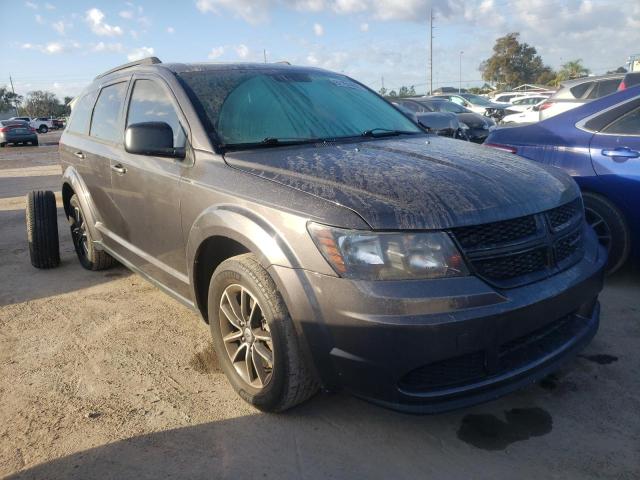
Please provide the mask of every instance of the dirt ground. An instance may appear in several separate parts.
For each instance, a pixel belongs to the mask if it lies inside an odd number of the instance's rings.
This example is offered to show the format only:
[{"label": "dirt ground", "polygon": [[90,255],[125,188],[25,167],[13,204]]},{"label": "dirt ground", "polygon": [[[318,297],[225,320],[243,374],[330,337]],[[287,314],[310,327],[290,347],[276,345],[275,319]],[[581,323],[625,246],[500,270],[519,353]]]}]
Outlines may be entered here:
[{"label": "dirt ground", "polygon": [[[640,479],[640,275],[627,272],[609,279],[602,295],[602,329],[582,355],[545,380],[499,400],[479,406],[436,416],[410,416],[388,411],[343,394],[321,395],[281,416],[260,413],[239,399],[218,369],[210,344],[208,327],[195,314],[122,267],[99,273],[83,270],[75,258],[67,226],[60,207],[61,268],[41,272],[30,266],[24,222],[24,195],[29,189],[60,189],[56,145],[37,147],[11,147],[0,150],[0,478],[152,478],[259,478],[414,479],[418,478],[475,479],[517,478],[548,479],[589,478]],[[41,143],[56,142],[56,133],[41,136]]]}]

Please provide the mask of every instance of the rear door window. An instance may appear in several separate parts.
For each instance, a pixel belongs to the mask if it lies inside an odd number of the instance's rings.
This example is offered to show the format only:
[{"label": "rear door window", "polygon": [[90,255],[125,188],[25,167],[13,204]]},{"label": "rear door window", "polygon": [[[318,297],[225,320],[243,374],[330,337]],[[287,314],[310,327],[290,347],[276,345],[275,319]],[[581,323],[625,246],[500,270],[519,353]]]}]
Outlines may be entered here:
[{"label": "rear door window", "polygon": [[122,143],[123,131],[119,128],[120,122],[120,114],[126,93],[127,85],[127,81],[115,84],[102,88],[95,106],[91,123],[90,136],[100,139],[116,143]]},{"label": "rear door window", "polygon": [[621,81],[620,79],[611,79],[597,82],[596,87],[592,89],[587,98],[592,99],[599,98],[612,93],[616,92],[619,85]]},{"label": "rear door window", "polygon": [[640,107],[638,107],[613,122],[603,129],[603,133],[623,135],[632,135],[636,136],[640,135]]},{"label": "rear door window", "polygon": [[127,126],[137,123],[148,122],[165,122],[172,128],[174,139],[174,148],[181,148],[185,146],[186,142],[186,137],[177,113],[169,96],[161,86],[152,80],[141,79],[136,80],[130,102],[127,120]]},{"label": "rear door window", "polygon": [[68,123],[67,130],[73,132],[83,134],[88,134],[91,114],[96,98],[96,92],[92,91],[87,93],[74,102],[70,119]]}]

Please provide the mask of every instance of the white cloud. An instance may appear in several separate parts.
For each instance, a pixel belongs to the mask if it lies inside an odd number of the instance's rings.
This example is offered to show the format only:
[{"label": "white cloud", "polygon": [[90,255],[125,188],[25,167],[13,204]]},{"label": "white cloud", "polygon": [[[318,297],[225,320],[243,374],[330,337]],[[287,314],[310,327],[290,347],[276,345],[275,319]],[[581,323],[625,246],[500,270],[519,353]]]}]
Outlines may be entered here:
[{"label": "white cloud", "polygon": [[71,26],[71,24],[70,23],[66,23],[62,20],[61,20],[51,24],[52,28],[58,33],[61,35],[65,35],[66,31],[67,28]]},{"label": "white cloud", "polygon": [[225,47],[224,46],[221,46],[217,47],[213,47],[211,51],[208,55],[209,60],[210,59],[217,59],[223,55],[225,51]]},{"label": "white cloud", "polygon": [[369,24],[365,22],[363,23],[361,23],[359,29],[360,27],[360,31],[365,32],[369,31]]},{"label": "white cloud", "polygon": [[51,10],[55,10],[56,8],[55,6],[49,3],[45,3],[44,7],[46,8],[44,9]]},{"label": "white cloud", "polygon": [[237,16],[252,24],[260,23],[268,19],[268,11],[271,6],[272,0],[196,0],[196,8],[203,13],[207,13],[220,14],[220,9],[230,11]]},{"label": "white cloud", "polygon": [[93,45],[90,49],[94,52],[121,52],[125,49],[121,43],[106,43],[102,41]]},{"label": "white cloud", "polygon": [[134,14],[135,13],[131,10],[124,10],[119,12],[119,16],[122,18],[127,19],[129,20],[133,18]]},{"label": "white cloud", "polygon": [[322,36],[324,33],[324,29],[322,25],[318,23],[315,23],[313,26],[313,30],[315,35],[318,36]]},{"label": "white cloud", "polygon": [[246,45],[242,44],[239,44],[235,49],[237,55],[242,59],[246,59],[249,55],[249,49]]},{"label": "white cloud", "polygon": [[36,13],[35,18],[36,22],[41,25],[45,23],[45,21],[43,17],[41,15],[37,14]]},{"label": "white cloud", "polygon": [[32,50],[51,55],[58,54],[62,53],[68,50],[73,48],[75,49],[80,47],[79,43],[74,42],[67,44],[63,44],[59,42],[50,42],[45,44],[37,44],[25,43],[21,45],[21,48],[27,50]]},{"label": "white cloud", "polygon": [[89,23],[90,27],[94,34],[101,36],[109,36],[122,35],[123,31],[120,26],[113,26],[104,22],[105,16],[103,12],[95,7],[86,12],[85,20]]},{"label": "white cloud", "polygon": [[170,34],[174,34],[175,32],[175,31],[174,27],[170,26],[168,28],[167,26],[166,32]]},{"label": "white cloud", "polygon": [[28,1],[24,3],[27,8],[30,8],[36,10],[39,8],[37,4],[36,4],[32,2]]},{"label": "white cloud", "polygon": [[129,61],[133,61],[141,59],[147,57],[154,55],[154,49],[151,47],[147,47],[143,46],[130,51],[127,57]]}]

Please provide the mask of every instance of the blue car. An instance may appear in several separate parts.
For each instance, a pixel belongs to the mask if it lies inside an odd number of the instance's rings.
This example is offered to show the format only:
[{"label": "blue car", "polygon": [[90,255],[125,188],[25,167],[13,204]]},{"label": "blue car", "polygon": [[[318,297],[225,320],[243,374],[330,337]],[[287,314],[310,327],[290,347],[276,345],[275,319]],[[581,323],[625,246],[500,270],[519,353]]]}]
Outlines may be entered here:
[{"label": "blue car", "polygon": [[640,257],[640,85],[601,98],[579,107],[535,124],[494,130],[484,144],[505,150],[544,164],[561,168],[574,177],[582,191],[587,220],[595,230],[601,242],[609,252],[607,270],[610,274],[618,269],[632,256],[637,263]]}]

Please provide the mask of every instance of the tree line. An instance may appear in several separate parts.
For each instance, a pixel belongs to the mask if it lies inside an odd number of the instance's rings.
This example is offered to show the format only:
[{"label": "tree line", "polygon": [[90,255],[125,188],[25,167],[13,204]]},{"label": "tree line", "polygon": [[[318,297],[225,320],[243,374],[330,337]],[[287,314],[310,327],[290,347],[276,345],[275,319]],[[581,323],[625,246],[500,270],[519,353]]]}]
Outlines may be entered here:
[{"label": "tree line", "polygon": [[29,92],[24,96],[16,94],[5,86],[0,86],[0,112],[9,111],[17,111],[18,116],[41,117],[62,117],[70,115],[71,110],[69,104],[73,97],[65,96],[62,103],[53,92],[38,90]]},{"label": "tree line", "polygon": [[[495,89],[506,90],[524,84],[537,84],[556,88],[562,81],[583,77],[590,74],[591,70],[584,65],[582,59],[573,59],[562,64],[558,71],[545,64],[535,47],[520,41],[520,35],[516,32],[512,32],[496,40],[491,57],[481,62],[479,69],[482,74],[482,79],[489,83],[480,87],[473,87],[466,89],[472,93],[487,93]],[[388,90],[384,87],[379,90],[380,95],[394,97],[415,96],[415,88],[403,86],[398,90]],[[623,66],[617,68],[606,73],[626,73],[627,71]]]},{"label": "tree line", "polygon": [[[591,73],[590,69],[583,65],[582,59],[570,60],[562,64],[559,70],[555,70],[544,63],[542,58],[537,52],[536,48],[524,42],[520,42],[519,33],[514,32],[497,39],[493,48],[493,55],[479,65],[479,69],[482,73],[483,80],[489,82],[497,88],[504,89],[512,88],[527,83],[532,83],[549,86],[557,87],[562,81],[583,77]],[[623,66],[606,73],[623,73],[627,71]]]}]

